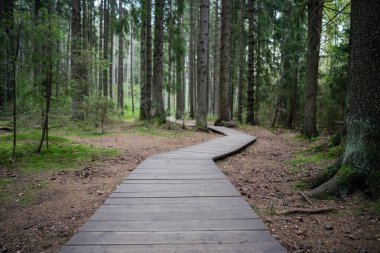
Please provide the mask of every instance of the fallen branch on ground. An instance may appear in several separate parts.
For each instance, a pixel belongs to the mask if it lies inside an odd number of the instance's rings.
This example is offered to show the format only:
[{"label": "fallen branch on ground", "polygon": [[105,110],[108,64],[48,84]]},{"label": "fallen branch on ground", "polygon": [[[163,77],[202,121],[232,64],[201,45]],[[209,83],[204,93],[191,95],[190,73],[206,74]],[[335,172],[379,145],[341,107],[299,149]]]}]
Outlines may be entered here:
[{"label": "fallen branch on ground", "polygon": [[299,192],[300,195],[311,205],[312,205],[312,203],[310,199],[302,192]]},{"label": "fallen branch on ground", "polygon": [[283,215],[295,213],[311,213],[309,214],[321,213],[328,212],[336,210],[336,208],[332,207],[325,207],[321,208],[316,208],[312,209],[298,208],[284,210],[276,212],[277,215]]}]

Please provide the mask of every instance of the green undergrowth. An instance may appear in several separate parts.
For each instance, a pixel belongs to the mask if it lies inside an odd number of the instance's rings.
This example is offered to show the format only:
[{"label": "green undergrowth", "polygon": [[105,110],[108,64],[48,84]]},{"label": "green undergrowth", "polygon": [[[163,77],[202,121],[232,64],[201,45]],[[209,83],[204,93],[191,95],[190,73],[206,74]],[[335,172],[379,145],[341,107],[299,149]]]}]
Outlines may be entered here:
[{"label": "green undergrowth", "polygon": [[142,124],[131,129],[128,133],[134,135],[153,136],[169,138],[189,137],[193,135],[193,132],[184,130],[177,125],[172,123],[166,123],[160,126]]},{"label": "green undergrowth", "polygon": [[36,132],[34,133],[19,133],[17,136],[17,145],[16,154],[12,156],[12,135],[6,135],[0,136],[0,166],[4,166],[12,169],[17,169],[24,173],[29,173],[50,170],[74,170],[79,168],[83,164],[90,161],[118,155],[118,150],[100,148],[87,145],[75,144],[72,140],[57,136],[49,136],[49,149],[44,144],[41,154],[36,153],[40,137],[40,135]]},{"label": "green undergrowth", "polygon": [[342,154],[343,150],[343,146],[330,147],[326,147],[322,145],[318,146],[314,146],[304,151],[299,152],[296,157],[289,161],[290,167],[291,165],[290,172],[294,173],[300,170],[300,169],[309,165],[321,165],[332,161],[338,158]]}]

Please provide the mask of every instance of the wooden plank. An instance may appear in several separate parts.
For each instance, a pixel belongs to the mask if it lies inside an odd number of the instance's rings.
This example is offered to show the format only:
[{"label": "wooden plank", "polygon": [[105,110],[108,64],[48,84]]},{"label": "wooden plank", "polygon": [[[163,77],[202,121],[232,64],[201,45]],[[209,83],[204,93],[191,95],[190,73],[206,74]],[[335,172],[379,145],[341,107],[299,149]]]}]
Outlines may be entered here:
[{"label": "wooden plank", "polygon": [[166,179],[158,180],[139,180],[127,179],[122,182],[122,184],[153,184],[151,185],[158,184],[194,184],[213,183],[229,183],[229,180],[226,178],[222,178],[220,179],[198,180],[187,179],[181,180],[164,180]]},{"label": "wooden plank", "polygon": [[110,197],[126,197],[135,198],[140,197],[138,198],[145,197],[158,197],[156,198],[163,197],[213,197],[240,196],[240,194],[237,190],[223,189],[222,191],[216,192],[212,190],[194,190],[190,192],[188,191],[179,191],[175,192],[171,191],[155,191],[133,192],[113,192]]},{"label": "wooden plank", "polygon": [[272,238],[269,232],[264,230],[255,230],[251,231],[186,231],[164,232],[78,232],[68,243],[68,245],[137,245],[142,244],[146,245],[167,244],[197,244],[201,243],[208,244],[219,244],[242,243],[264,243],[272,239]]},{"label": "wooden plank", "polygon": [[249,243],[222,244],[188,244],[166,245],[88,245],[74,246],[70,245],[63,248],[61,252],[64,253],[149,253],[198,253],[202,252],[207,253],[215,252],[220,253],[232,253],[230,252],[239,253],[286,253],[286,250],[281,247],[278,243]]},{"label": "wooden plank", "polygon": [[154,221],[151,220],[147,221],[89,221],[79,230],[82,232],[108,232],[106,231],[115,232],[152,232],[197,231],[237,231],[260,230],[266,229],[263,223],[260,219],[242,219],[238,220],[170,220],[160,221],[162,220]]},{"label": "wooden plank", "polygon": [[172,168],[148,169],[138,169],[134,170],[131,174],[154,174],[152,173],[161,174],[195,174],[193,173],[200,174],[214,174],[212,173],[219,174],[223,174],[220,170],[216,170],[212,168],[202,168],[194,169],[196,168],[188,169],[182,169],[177,167],[177,168],[174,169]]},{"label": "wooden plank", "polygon": [[232,205],[238,203],[245,202],[244,198],[240,196],[228,197],[189,197],[166,198],[160,197],[162,198],[154,198],[150,197],[146,198],[122,198],[111,196],[107,200],[110,204],[114,203],[133,204],[143,205],[144,204],[165,204],[169,205],[174,204],[201,204],[224,203],[229,203]]},{"label": "wooden plank", "polygon": [[224,219],[228,220],[233,219],[250,219],[257,218],[257,215],[251,210],[192,210],[170,211],[162,211],[156,212],[148,210],[130,211],[127,209],[111,207],[107,205],[103,205],[98,209],[90,219],[91,220],[114,220],[112,221],[120,220],[172,220],[217,220]]},{"label": "wooden plank", "polygon": [[118,186],[114,193],[131,193],[154,192],[204,192],[202,191],[208,192],[212,191],[225,192],[230,191],[234,193],[238,191],[229,183],[221,184],[219,183],[215,184],[206,183],[202,184],[161,184],[157,185],[135,184],[130,185],[126,184],[122,184]]},{"label": "wooden plank", "polygon": [[118,208],[127,210],[132,212],[133,211],[148,210],[153,212],[166,211],[170,211],[193,210],[197,210],[201,211],[206,210],[251,210],[250,206],[246,204],[239,204],[231,205],[231,203],[224,203],[202,204],[174,204],[170,205],[164,204],[153,204],[133,205],[123,204],[122,201],[108,201],[103,205],[113,208]]},{"label": "wooden plank", "polygon": [[136,179],[134,180],[140,179],[144,180],[149,179],[154,179],[158,180],[161,179],[165,179],[170,180],[170,179],[174,180],[183,179],[192,179],[190,180],[197,179],[201,180],[218,179],[222,179],[226,178],[225,175],[219,174],[211,174],[207,173],[197,174],[169,174],[171,173],[165,174],[139,174],[135,173],[137,174],[131,174],[126,178],[131,179]]}]

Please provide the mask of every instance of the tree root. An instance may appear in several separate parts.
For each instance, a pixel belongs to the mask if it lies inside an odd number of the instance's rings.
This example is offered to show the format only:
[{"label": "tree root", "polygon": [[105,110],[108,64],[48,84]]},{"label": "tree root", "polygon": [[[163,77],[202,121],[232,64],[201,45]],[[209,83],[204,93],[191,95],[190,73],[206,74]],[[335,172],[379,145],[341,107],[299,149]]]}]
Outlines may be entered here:
[{"label": "tree root", "polygon": [[311,214],[322,213],[328,212],[336,210],[336,208],[330,207],[325,207],[321,208],[308,209],[302,208],[295,208],[279,211],[275,213],[278,215],[283,215],[295,213],[307,213]]}]

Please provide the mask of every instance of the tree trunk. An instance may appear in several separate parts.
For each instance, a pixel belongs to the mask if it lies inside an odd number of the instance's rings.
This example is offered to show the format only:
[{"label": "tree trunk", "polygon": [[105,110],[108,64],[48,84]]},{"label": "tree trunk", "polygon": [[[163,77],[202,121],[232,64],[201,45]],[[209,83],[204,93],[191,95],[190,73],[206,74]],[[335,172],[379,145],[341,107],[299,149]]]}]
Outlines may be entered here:
[{"label": "tree trunk", "polygon": [[244,25],[244,16],[245,4],[245,0],[240,0],[240,15],[239,44],[239,73],[238,102],[238,120],[241,124],[243,123],[243,119],[242,115],[243,111],[243,103],[244,81],[244,72],[245,50],[245,46]]},{"label": "tree trunk", "polygon": [[222,22],[221,27],[221,38],[220,61],[220,80],[219,109],[218,122],[223,121],[227,122],[231,120],[230,99],[229,91],[230,71],[230,30],[229,26],[230,22],[230,15],[231,5],[230,0],[222,0],[222,11],[221,18]]},{"label": "tree trunk", "polygon": [[79,110],[83,100],[83,95],[81,82],[83,78],[82,77],[82,69],[80,61],[81,53],[81,9],[80,0],[71,0],[72,7],[71,28],[72,41],[71,50],[71,58],[72,78],[76,83],[76,88],[74,92],[73,101],[73,119],[83,119],[83,113]]},{"label": "tree trunk", "polygon": [[[109,53],[108,49],[109,43],[108,44],[109,30],[109,0],[103,0],[104,2],[103,14],[104,16],[104,22],[103,39],[104,37],[103,46],[103,61],[108,64],[108,53]],[[108,97],[108,69],[104,67],[103,72],[103,95],[104,97]]]},{"label": "tree trunk", "polygon": [[209,0],[201,0],[200,5],[200,30],[198,40],[197,56],[198,64],[198,77],[197,94],[198,92],[197,101],[197,108],[196,127],[202,130],[207,131],[207,93],[208,69],[208,39],[209,31],[208,33],[209,21]]},{"label": "tree trunk", "polygon": [[151,0],[147,0],[147,13],[146,20],[147,18],[146,35],[146,61],[147,81],[147,87],[146,85],[147,91],[147,104],[146,102],[147,110],[147,116],[149,119],[151,114],[152,94],[152,50],[151,21],[151,8],[152,10],[151,4]]},{"label": "tree trunk", "polygon": [[102,94],[102,86],[103,88],[102,81],[103,83],[102,74],[103,71],[102,66],[102,61],[103,57],[102,53],[103,47],[103,18],[104,14],[103,7],[103,1],[105,1],[106,0],[101,0],[99,7],[99,14],[100,18],[99,25],[99,39],[98,58],[99,63],[98,74],[98,95],[101,96]]},{"label": "tree trunk", "polygon": [[347,114],[346,118],[347,134],[347,139],[345,152],[343,158],[343,166],[349,169],[354,181],[362,187],[368,188],[373,197],[380,198],[380,106],[380,60],[379,56],[380,52],[380,34],[373,31],[380,31],[380,2],[376,0],[367,1],[353,0],[351,3],[351,23],[349,73],[349,83],[347,91]]},{"label": "tree trunk", "polygon": [[219,59],[219,48],[220,50],[219,43],[220,39],[219,32],[219,8],[218,3],[219,5],[219,0],[215,0],[215,7],[214,11],[215,17],[214,32],[215,30],[214,39],[214,43],[215,41],[214,48],[214,60],[215,58],[214,67],[214,72],[213,70],[214,78],[213,76],[214,82],[214,95],[213,93],[214,98],[213,103],[214,101],[213,109],[215,114],[219,115],[219,101],[220,87],[219,83],[220,77],[218,72],[220,63]]},{"label": "tree trunk", "polygon": [[183,85],[184,80],[182,80],[183,62],[182,58],[183,56],[182,48],[181,47],[183,38],[182,37],[182,22],[183,6],[182,0],[177,0],[177,28],[176,26],[177,31],[176,52],[176,119],[180,119],[184,117],[183,113],[184,109],[184,83]]},{"label": "tree trunk", "polygon": [[305,94],[304,119],[303,131],[302,132],[306,137],[310,138],[317,135],[316,120],[316,101],[318,81],[319,50],[320,46],[321,30],[323,11],[324,0],[308,0],[308,33],[307,44],[308,48],[307,59],[307,68]]},{"label": "tree trunk", "polygon": [[134,98],[134,83],[133,66],[133,57],[134,53],[133,42],[133,25],[131,25],[130,30],[130,92],[131,100],[132,112],[134,116],[135,111]]},{"label": "tree trunk", "polygon": [[146,59],[147,33],[147,20],[146,16],[150,14],[148,13],[147,12],[147,0],[143,0],[141,3],[141,25],[140,36],[141,34],[140,43],[140,94],[141,92],[140,101],[140,119],[144,120],[149,118],[148,117],[148,103],[147,80],[147,63]]},{"label": "tree trunk", "polygon": [[165,1],[163,0],[155,0],[155,19],[154,42],[154,61],[153,84],[152,82],[153,88],[152,113],[152,116],[158,118],[160,122],[165,122],[165,116],[163,96],[163,35],[163,24]]},{"label": "tree trunk", "polygon": [[109,76],[110,79],[109,84],[109,95],[112,100],[113,96],[113,63],[114,47],[113,43],[114,45],[113,34],[114,36],[113,22],[115,15],[115,7],[116,3],[115,0],[111,0],[110,3],[111,4],[110,13],[111,13],[109,22],[110,24],[110,30],[109,34],[110,38],[110,57]]},{"label": "tree trunk", "polygon": [[255,102],[254,85],[255,82],[254,77],[254,49],[255,45],[254,28],[254,0],[249,0],[248,19],[249,17],[249,29],[248,56],[248,80],[247,103],[247,118],[246,120],[248,124],[253,125],[255,124],[254,106]]},{"label": "tree trunk", "polygon": [[[119,34],[118,51],[118,86],[117,103],[118,107],[122,114],[123,114],[124,104],[124,98],[123,83],[124,71],[123,73],[124,67],[123,61],[123,57],[124,33],[122,28]],[[123,11],[122,0],[119,0],[119,19],[121,23],[123,19]]]},{"label": "tree trunk", "polygon": [[195,86],[194,81],[194,76],[195,68],[194,70],[195,65],[194,38],[195,29],[194,14],[194,1],[190,0],[189,3],[190,7],[190,32],[189,37],[190,35],[189,42],[189,103],[190,119],[194,119],[194,88]]}]

